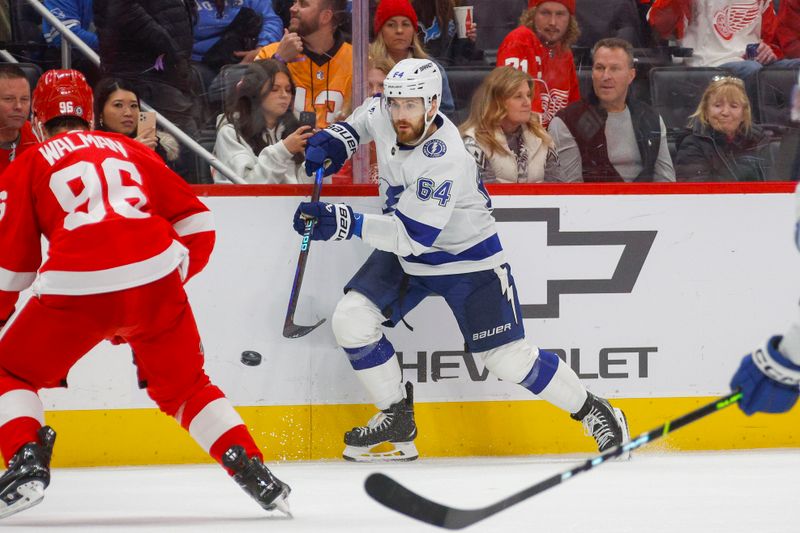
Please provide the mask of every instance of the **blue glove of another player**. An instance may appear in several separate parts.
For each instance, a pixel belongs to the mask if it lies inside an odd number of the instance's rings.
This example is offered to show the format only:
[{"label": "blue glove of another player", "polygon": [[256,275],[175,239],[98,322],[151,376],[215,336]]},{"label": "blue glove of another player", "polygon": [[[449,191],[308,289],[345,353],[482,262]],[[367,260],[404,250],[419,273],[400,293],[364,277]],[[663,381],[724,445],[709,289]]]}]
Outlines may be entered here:
[{"label": "blue glove of another player", "polygon": [[316,133],[308,139],[305,154],[305,169],[308,176],[313,176],[318,168],[324,168],[324,177],[335,173],[342,167],[349,157],[354,154],[358,146],[358,135],[347,123],[339,122],[334,124],[323,130]]},{"label": "blue glove of another player", "polygon": [[316,219],[311,235],[311,240],[339,240],[350,239],[354,234],[360,237],[363,218],[362,214],[353,212],[352,208],[345,204],[333,204],[325,202],[301,202],[294,215],[293,226],[296,232],[303,236],[308,219]]},{"label": "blue glove of another player", "polygon": [[800,393],[800,367],[794,364],[779,352],[778,347],[782,337],[774,336],[768,340],[765,346],[758,348],[743,358],[741,365],[733,377],[731,384],[732,389],[740,389],[743,394],[742,398],[739,402],[739,406],[745,414],[751,415],[757,412],[774,413],[782,413],[791,409],[796,402]]}]

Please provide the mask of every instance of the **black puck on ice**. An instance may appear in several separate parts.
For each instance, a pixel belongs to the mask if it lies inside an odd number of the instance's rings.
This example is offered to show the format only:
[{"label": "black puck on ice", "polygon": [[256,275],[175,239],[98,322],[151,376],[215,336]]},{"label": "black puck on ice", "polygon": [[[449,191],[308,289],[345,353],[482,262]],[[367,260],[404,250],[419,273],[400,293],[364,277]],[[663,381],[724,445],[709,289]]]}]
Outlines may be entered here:
[{"label": "black puck on ice", "polygon": [[241,357],[241,361],[244,365],[251,366],[257,366],[261,364],[262,358],[261,354],[255,351],[246,350],[242,352]]}]

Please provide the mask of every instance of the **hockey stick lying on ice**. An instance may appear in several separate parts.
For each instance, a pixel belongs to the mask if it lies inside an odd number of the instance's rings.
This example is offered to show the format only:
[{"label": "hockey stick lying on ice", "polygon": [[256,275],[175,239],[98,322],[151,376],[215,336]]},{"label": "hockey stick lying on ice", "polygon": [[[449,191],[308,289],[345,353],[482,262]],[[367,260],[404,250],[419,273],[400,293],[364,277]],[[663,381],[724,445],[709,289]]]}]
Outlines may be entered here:
[{"label": "hockey stick lying on ice", "polygon": [[378,473],[371,474],[365,481],[365,490],[374,499],[385,506],[400,513],[432,525],[448,529],[462,529],[496,514],[510,507],[572,478],[577,474],[590,470],[614,458],[636,449],[669,433],[738,402],[742,396],[741,392],[735,391],[712,402],[643,434],[620,446],[616,446],[570,470],[555,475],[519,492],[486,507],[474,509],[459,509],[437,503],[413,492],[388,476]]},{"label": "hockey stick lying on ice", "polygon": [[[300,251],[289,302],[283,328],[283,336],[287,338],[299,338],[309,333],[322,324],[325,320],[324,318],[312,326],[305,326],[294,324],[294,314],[297,306],[299,295],[311,242],[311,235],[316,219],[309,219],[306,223],[305,230],[301,242]],[[323,174],[323,167],[316,171],[311,200],[313,202],[319,201],[321,190]]]}]

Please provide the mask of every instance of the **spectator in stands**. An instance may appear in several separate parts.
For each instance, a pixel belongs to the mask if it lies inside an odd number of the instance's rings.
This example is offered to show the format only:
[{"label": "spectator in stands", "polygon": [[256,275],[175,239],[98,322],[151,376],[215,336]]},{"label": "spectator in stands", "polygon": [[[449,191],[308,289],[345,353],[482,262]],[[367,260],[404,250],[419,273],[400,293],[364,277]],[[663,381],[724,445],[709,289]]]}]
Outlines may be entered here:
[{"label": "spectator in stands", "polygon": [[795,59],[800,58],[800,0],[781,0],[778,15],[778,22],[776,30],[776,40],[787,58]]},{"label": "spectator in stands", "polygon": [[676,156],[676,172],[679,181],[764,181],[771,178],[772,161],[768,139],[760,128],[752,122],[750,103],[742,79],[726,76],[713,81],[706,90],[696,111],[691,117],[692,133],[681,141]]},{"label": "spectator in stands", "polygon": [[274,12],[271,0],[216,0],[212,1],[197,2],[198,16],[197,23],[194,28],[194,42],[191,60],[196,63],[203,77],[204,85],[208,87],[223,65],[238,63],[248,64],[252,62],[260,48],[270,43],[279,41],[283,35],[283,23],[279,16]]},{"label": "spectator in stands", "polygon": [[30,84],[24,73],[18,66],[11,64],[2,64],[0,68],[0,173],[4,170],[13,160],[30,147],[37,145],[38,141],[32,130],[28,118],[30,114],[31,96]]},{"label": "spectator in stands", "polygon": [[546,127],[557,113],[571,103],[580,99],[579,86],[571,48],[579,36],[579,31],[575,16],[575,0],[529,0],[529,8],[523,14],[520,20],[520,26],[507,35],[501,44],[497,56],[497,66],[511,66],[531,75],[535,82],[534,89],[533,110],[542,115],[542,123]]},{"label": "spectator in stands", "polygon": [[477,39],[477,24],[473,21],[467,28],[467,39],[458,39],[455,17],[453,0],[412,0],[411,4],[418,16],[419,34],[423,47],[430,56],[440,63],[446,65],[466,63],[482,54],[476,53],[474,44]]},{"label": "spectator in stands", "polygon": [[116,78],[105,78],[100,80],[94,89],[94,109],[95,125],[97,130],[119,133],[134,139],[156,152],[169,166],[174,166],[180,155],[180,147],[176,139],[168,133],[156,129],[155,125],[145,130],[140,130],[140,105],[139,98],[133,86],[124,80]]},{"label": "spectator in stands", "polygon": [[255,59],[273,58],[286,63],[296,86],[294,106],[296,112],[307,111],[317,113],[317,128],[323,128],[341,118],[344,111],[349,108],[352,91],[352,46],[344,40],[340,27],[347,21],[346,0],[297,0],[292,4],[290,25],[281,40],[260,49]]},{"label": "spectator in stands", "polygon": [[393,65],[388,59],[384,58],[377,59],[375,58],[369,57],[368,61],[367,76],[367,94],[371,96],[380,96],[383,92],[383,82],[391,69]]},{"label": "spectator in stands", "polygon": [[508,67],[497,67],[486,77],[474,95],[469,116],[463,125],[459,128],[467,148],[478,164],[483,182],[518,183],[530,183],[554,180],[559,169],[553,141],[539,122],[539,117],[530,109],[533,92],[533,80],[527,73]]},{"label": "spectator in stands", "polygon": [[637,6],[637,0],[604,0],[601,5],[595,0],[576,0],[576,18],[581,32],[577,42],[578,46],[591,49],[597,41],[604,38],[615,37],[628,41],[636,48],[642,46],[642,25]]},{"label": "spectator in stands", "polygon": [[[385,58],[377,59],[371,57],[368,59],[367,78],[367,94],[373,96],[381,96],[384,90],[383,82],[390,71],[393,65],[389,59]],[[376,184],[379,182],[379,176],[376,147],[374,141],[369,143],[370,164],[369,171],[369,182]]]},{"label": "spectator in stands", "polygon": [[[393,66],[402,59],[411,58],[429,59],[428,55],[424,50],[417,31],[419,30],[417,15],[409,0],[381,0],[377,7],[374,22],[375,39],[370,45],[370,56],[378,60],[387,59]],[[439,69],[442,75],[442,101],[440,107],[440,111],[447,115],[451,114],[455,109],[453,98],[445,70],[440,65]]]},{"label": "spectator in stands", "polygon": [[593,49],[592,94],[560,111],[548,127],[557,147],[562,181],[607,182],[626,182],[675,181],[675,174],[669,152],[663,119],[650,107],[629,97],[629,88],[636,75],[632,47],[628,42],[614,38],[599,40]]},{"label": "spectator in stands", "polygon": [[[744,80],[750,99],[756,101],[756,75],[763,66],[770,65],[791,67],[794,63],[781,61],[784,53],[775,39],[776,16],[771,1],[750,0],[746,2],[739,0],[655,0],[648,16],[648,21],[660,36],[666,38],[677,37],[680,45],[693,49],[693,56],[686,58],[686,65],[694,67],[708,66],[725,68]],[[754,57],[746,57],[747,45],[757,45]]]},{"label": "spectator in stands", "polygon": [[[119,78],[126,81],[135,91],[137,95],[191,137],[197,137],[198,128],[193,110],[194,104],[191,81],[190,56],[193,44],[192,26],[196,17],[194,0],[94,0],[94,14],[100,46],[101,71],[105,76]],[[193,154],[187,150],[182,152],[177,170],[190,184],[197,181]]]},{"label": "spectator in stands", "polygon": [[309,125],[300,126],[291,109],[295,88],[286,64],[274,59],[255,62],[247,67],[244,76],[233,92],[224,114],[219,117],[217,139],[214,151],[218,158],[248,183],[300,183],[314,181],[305,174],[303,163],[306,140],[313,134]]},{"label": "spectator in stands", "polygon": [[[42,0],[43,4],[52,14],[95,52],[99,50],[98,38],[93,29],[93,9],[92,0]],[[50,63],[55,67],[61,64],[61,33],[45,19],[42,19],[42,33],[48,48],[44,60]],[[90,83],[98,80],[98,68],[84,54],[77,52],[72,46],[73,52],[71,58],[73,68],[85,74]]]}]

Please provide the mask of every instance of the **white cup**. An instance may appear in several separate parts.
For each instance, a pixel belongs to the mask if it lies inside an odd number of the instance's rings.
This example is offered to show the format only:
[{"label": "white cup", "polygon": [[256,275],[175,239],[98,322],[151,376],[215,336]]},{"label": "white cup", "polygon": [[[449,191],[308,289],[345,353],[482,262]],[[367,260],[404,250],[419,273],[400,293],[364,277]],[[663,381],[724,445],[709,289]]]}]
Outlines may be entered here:
[{"label": "white cup", "polygon": [[467,38],[467,29],[471,27],[474,21],[473,14],[473,6],[459,6],[454,8],[457,30],[457,38]]}]

